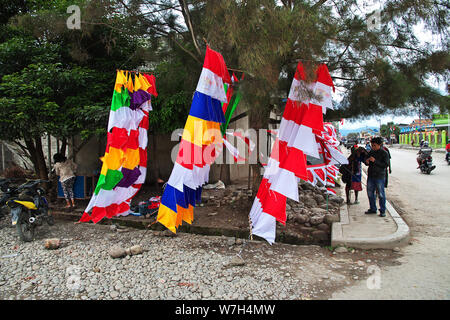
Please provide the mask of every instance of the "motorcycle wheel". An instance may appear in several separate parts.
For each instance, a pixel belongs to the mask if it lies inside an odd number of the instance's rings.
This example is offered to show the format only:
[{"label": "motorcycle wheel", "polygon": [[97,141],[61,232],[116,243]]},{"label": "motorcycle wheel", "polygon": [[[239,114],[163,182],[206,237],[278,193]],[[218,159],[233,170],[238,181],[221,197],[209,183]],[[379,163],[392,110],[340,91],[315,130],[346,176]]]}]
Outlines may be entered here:
[{"label": "motorcycle wheel", "polygon": [[6,208],[2,207],[0,207],[0,219],[6,216],[7,216],[8,212],[7,212]]},{"label": "motorcycle wheel", "polygon": [[37,216],[35,222],[33,223],[37,226],[42,226],[43,222],[41,216]]},{"label": "motorcycle wheel", "polygon": [[29,220],[30,216],[28,212],[22,211],[19,217],[18,222],[16,225],[16,229],[20,239],[25,242],[30,242],[32,241],[34,237],[35,225],[29,222]]},{"label": "motorcycle wheel", "polygon": [[48,215],[46,218],[47,223],[49,226],[53,226],[55,223],[54,217],[52,215]]}]

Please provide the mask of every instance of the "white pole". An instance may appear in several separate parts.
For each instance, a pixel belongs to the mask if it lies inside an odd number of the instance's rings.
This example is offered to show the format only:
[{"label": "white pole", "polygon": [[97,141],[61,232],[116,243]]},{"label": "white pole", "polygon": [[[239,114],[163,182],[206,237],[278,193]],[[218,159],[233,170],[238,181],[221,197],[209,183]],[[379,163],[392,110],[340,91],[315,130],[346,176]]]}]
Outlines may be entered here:
[{"label": "white pole", "polygon": [[324,170],[325,172],[325,184],[326,200],[326,205],[327,203],[326,208],[328,214],[329,209],[328,205],[328,201],[329,197],[328,198],[327,182],[327,167],[326,165]]}]

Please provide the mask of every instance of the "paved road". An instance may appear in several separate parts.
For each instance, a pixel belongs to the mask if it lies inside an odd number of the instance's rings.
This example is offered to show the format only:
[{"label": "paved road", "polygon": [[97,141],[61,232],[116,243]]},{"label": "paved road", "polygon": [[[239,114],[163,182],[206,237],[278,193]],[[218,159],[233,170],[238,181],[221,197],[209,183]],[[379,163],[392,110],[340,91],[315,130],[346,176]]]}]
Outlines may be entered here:
[{"label": "paved road", "polygon": [[433,157],[437,168],[429,175],[421,174],[416,167],[416,151],[395,149],[391,149],[393,171],[387,191],[388,198],[410,227],[412,239],[410,245],[401,249],[403,257],[399,259],[400,266],[381,267],[379,275],[380,283],[379,289],[368,289],[367,281],[361,281],[356,285],[334,293],[332,299],[450,299],[450,167],[444,160],[445,155],[441,153],[434,153]]}]

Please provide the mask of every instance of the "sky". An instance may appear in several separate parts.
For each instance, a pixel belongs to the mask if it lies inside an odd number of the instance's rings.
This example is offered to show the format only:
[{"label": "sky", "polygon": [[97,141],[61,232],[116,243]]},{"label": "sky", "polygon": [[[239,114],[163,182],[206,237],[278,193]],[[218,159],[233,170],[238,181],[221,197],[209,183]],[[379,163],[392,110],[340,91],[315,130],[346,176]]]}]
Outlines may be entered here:
[{"label": "sky", "polygon": [[[389,122],[408,124],[414,120],[419,118],[418,114],[410,116],[395,116],[391,115],[375,116],[365,119],[344,119],[344,124],[340,125],[340,129],[347,130],[357,129],[363,127],[378,127],[382,124],[385,124]],[[430,31],[426,30],[424,24],[420,23],[413,28],[413,31],[419,40],[420,42],[437,43],[438,41],[437,36],[434,36]],[[439,90],[441,93],[445,93],[447,84],[444,82],[439,83],[434,77],[426,81],[433,87]],[[367,0],[362,2],[365,4],[361,6],[369,12],[374,9],[380,8],[380,3],[376,0]]]},{"label": "sky", "polygon": [[399,124],[410,124],[414,119],[418,119],[418,116],[399,116],[386,115],[382,116],[372,117],[365,120],[358,119],[356,120],[348,119],[344,119],[344,124],[339,126],[340,129],[347,130],[351,130],[360,128],[368,126],[369,127],[380,127],[380,124],[386,124],[389,122],[393,122]]}]

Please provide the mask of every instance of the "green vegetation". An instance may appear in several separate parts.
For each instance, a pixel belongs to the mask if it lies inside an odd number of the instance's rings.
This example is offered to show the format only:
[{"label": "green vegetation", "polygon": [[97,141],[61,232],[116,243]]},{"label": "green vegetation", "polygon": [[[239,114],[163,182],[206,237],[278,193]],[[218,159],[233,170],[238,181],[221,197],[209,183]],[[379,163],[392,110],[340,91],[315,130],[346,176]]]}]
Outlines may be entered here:
[{"label": "green vegetation", "polygon": [[[63,141],[63,149],[75,134],[86,139],[95,134],[104,135],[116,69],[140,70],[155,73],[159,96],[153,100],[154,111],[149,119],[152,132],[166,133],[183,126],[201,69],[206,43],[223,55],[228,67],[240,75],[245,72],[245,78],[240,85],[242,96],[241,104],[248,107],[251,128],[267,128],[269,111],[277,108],[282,110],[297,62],[303,60],[309,80],[313,79],[313,70],[318,63],[325,62],[343,99],[337,110],[327,113],[328,120],[377,114],[407,112],[414,109],[439,107],[442,112],[450,110],[448,96],[436,91],[427,82],[431,76],[446,81],[449,75],[448,3],[442,0],[386,0],[377,29],[368,28],[370,12],[364,12],[358,1],[294,0],[277,1],[269,0],[219,1],[151,0],[98,0],[10,1],[2,0],[0,5],[0,121],[2,128],[0,138],[18,143],[30,156],[40,177],[47,176],[39,138],[48,133]],[[81,10],[81,30],[68,29],[66,23],[68,17],[67,8],[77,4]],[[411,31],[420,22],[433,34],[436,43],[421,43]]]}]

